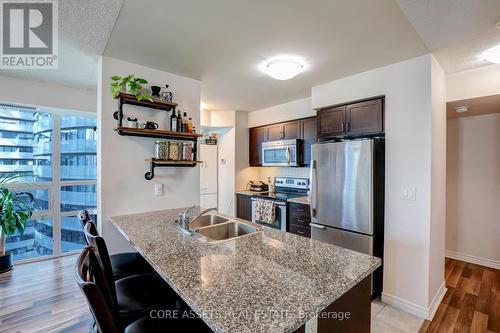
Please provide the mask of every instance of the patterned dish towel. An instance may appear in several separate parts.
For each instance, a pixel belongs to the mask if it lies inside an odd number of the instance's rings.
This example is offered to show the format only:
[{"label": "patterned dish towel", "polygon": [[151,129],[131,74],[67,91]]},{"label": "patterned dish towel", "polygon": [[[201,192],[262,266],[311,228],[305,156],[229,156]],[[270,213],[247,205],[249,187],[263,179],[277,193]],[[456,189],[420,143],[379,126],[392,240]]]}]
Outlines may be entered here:
[{"label": "patterned dish towel", "polygon": [[262,222],[266,223],[271,224],[275,222],[275,205],[273,201],[269,200],[268,200],[259,199],[255,200],[255,219]]}]

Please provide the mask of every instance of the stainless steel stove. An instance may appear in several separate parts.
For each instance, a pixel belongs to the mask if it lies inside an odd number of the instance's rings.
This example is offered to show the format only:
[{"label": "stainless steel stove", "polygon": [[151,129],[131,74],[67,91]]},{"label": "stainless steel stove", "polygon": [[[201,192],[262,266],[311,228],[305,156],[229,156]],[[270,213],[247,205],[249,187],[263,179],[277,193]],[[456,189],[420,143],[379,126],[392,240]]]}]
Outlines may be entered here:
[{"label": "stainless steel stove", "polygon": [[[269,192],[259,193],[252,195],[252,221],[260,224],[285,231],[286,231],[287,213],[287,200],[293,198],[301,197],[307,195],[309,187],[309,179],[305,178],[285,177],[275,177],[274,181],[275,187],[275,192]],[[257,199],[270,200],[274,202],[275,216],[275,221],[272,223],[268,223],[255,219],[255,207]]]}]

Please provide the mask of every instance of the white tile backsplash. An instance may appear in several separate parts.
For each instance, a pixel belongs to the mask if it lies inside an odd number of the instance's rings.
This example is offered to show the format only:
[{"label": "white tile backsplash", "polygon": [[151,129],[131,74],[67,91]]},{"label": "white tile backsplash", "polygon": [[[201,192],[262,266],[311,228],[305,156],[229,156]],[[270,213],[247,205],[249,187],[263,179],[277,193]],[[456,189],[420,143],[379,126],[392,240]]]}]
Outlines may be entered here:
[{"label": "white tile backsplash", "polygon": [[309,168],[305,167],[259,167],[259,172],[260,180],[267,182],[268,177],[271,177],[272,181],[275,177],[279,176],[284,177],[298,177],[309,178]]}]

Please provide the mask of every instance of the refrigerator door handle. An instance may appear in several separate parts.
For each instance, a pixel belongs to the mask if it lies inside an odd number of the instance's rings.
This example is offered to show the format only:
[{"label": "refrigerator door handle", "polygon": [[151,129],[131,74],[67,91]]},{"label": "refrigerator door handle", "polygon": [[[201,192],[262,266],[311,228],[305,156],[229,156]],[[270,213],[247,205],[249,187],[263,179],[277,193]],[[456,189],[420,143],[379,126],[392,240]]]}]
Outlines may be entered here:
[{"label": "refrigerator door handle", "polygon": [[320,225],[313,223],[308,224],[312,227],[319,229],[326,229],[326,227],[322,225]]},{"label": "refrigerator door handle", "polygon": [[310,194],[311,200],[310,204],[311,216],[313,219],[316,215],[316,200],[317,192],[316,194],[317,188],[316,165],[316,160],[311,160],[310,169]]}]

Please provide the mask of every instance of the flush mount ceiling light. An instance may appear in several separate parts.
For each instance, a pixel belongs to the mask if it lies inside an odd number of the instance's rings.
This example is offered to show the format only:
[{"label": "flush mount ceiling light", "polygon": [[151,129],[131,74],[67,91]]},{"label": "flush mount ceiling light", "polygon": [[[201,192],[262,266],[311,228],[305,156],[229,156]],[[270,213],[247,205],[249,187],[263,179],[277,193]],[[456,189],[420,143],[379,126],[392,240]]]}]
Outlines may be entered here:
[{"label": "flush mount ceiling light", "polygon": [[275,79],[280,80],[287,80],[293,78],[304,70],[304,64],[300,60],[291,58],[274,58],[276,59],[269,60],[262,64],[260,67],[263,72]]},{"label": "flush mount ceiling light", "polygon": [[469,107],[470,106],[458,106],[460,107],[456,107],[455,110],[458,113],[463,113],[468,111]]},{"label": "flush mount ceiling light", "polygon": [[498,45],[486,51],[482,56],[482,58],[486,61],[500,64],[500,45]]}]

